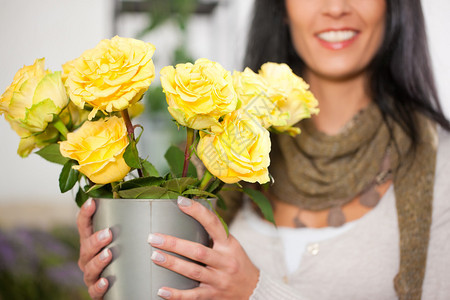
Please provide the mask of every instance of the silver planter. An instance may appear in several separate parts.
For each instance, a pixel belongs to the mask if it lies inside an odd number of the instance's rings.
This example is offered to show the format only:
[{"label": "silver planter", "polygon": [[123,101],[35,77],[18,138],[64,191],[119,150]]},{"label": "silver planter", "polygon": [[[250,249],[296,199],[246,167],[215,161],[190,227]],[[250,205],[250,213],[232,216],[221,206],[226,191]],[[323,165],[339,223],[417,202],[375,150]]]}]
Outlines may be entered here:
[{"label": "silver planter", "polygon": [[[160,299],[157,295],[158,289],[164,286],[172,287],[178,289],[189,289],[199,286],[197,282],[152,263],[151,256],[153,249],[147,242],[148,234],[153,233],[163,233],[207,245],[209,241],[208,235],[204,229],[196,220],[182,212],[177,205],[177,200],[171,199],[95,199],[96,207],[96,212],[93,218],[93,226],[95,231],[110,227],[113,235],[113,241],[108,247],[112,252],[113,260],[105,269],[101,275],[109,280],[109,288],[105,295],[104,300],[143,299]],[[207,206],[206,200],[199,200],[203,205]]]}]

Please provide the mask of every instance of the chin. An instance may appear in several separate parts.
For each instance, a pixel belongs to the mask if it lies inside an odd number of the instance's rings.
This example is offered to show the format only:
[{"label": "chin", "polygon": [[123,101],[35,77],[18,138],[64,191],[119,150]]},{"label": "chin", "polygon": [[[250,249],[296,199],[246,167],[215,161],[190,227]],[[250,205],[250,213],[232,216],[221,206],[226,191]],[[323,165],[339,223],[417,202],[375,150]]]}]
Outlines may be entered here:
[{"label": "chin", "polygon": [[340,81],[352,79],[360,76],[364,74],[364,68],[351,68],[347,65],[341,66],[343,65],[335,66],[331,65],[327,65],[320,68],[314,69],[316,70],[311,70],[311,73],[320,78],[335,81]]}]

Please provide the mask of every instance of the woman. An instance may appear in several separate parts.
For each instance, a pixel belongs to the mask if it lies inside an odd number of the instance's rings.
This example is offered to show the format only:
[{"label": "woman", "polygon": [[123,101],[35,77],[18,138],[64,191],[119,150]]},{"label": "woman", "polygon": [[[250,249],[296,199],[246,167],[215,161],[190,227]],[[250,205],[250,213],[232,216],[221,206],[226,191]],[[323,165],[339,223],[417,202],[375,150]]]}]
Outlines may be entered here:
[{"label": "woman", "polygon": [[[204,267],[179,260],[156,250],[152,256],[155,263],[200,281],[201,285],[197,289],[182,291],[163,286],[158,295],[167,299],[393,299],[447,299],[450,292],[447,282],[450,278],[450,243],[447,237],[450,226],[450,204],[446,200],[450,191],[449,177],[450,124],[442,114],[430,69],[420,0],[256,0],[255,15],[251,30],[246,64],[256,70],[266,61],[285,62],[307,81],[320,103],[320,114],[300,124],[303,132],[296,138],[280,135],[274,138],[271,169],[275,182],[269,190],[278,229],[262,221],[249,205],[244,205],[234,220],[228,238],[216,217],[200,205],[188,199],[179,198],[180,209],[198,220],[211,235],[215,245],[210,249],[196,244],[155,233],[149,235],[149,243],[156,248],[177,253],[203,263]],[[85,272],[85,280],[92,298],[100,300],[109,283],[103,278],[99,279],[100,272],[111,260],[110,250],[98,252],[111,242],[111,234],[108,229],[93,234],[90,219],[96,208],[91,200],[82,207],[78,220],[81,242],[80,268]]]}]

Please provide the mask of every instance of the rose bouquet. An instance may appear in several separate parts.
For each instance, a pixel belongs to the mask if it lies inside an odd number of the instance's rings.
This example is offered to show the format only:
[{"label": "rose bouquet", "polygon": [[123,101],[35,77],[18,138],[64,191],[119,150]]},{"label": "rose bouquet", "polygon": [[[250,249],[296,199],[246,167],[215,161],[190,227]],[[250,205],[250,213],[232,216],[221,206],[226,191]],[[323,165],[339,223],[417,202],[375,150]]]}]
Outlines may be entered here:
[{"label": "rose bouquet", "polygon": [[[308,85],[285,64],[265,63],[258,74],[249,69],[231,74],[219,64],[203,58],[195,62],[163,67],[160,73],[161,86],[166,96],[169,111],[178,126],[186,127],[187,137],[184,151],[174,146],[169,148],[165,156],[171,169],[168,174],[160,175],[149,160],[138,154],[137,145],[143,133],[143,127],[132,123],[133,111],[139,110],[140,101],[155,77],[155,70],[152,58],[155,48],[151,43],[117,36],[109,40],[103,40],[94,48],[86,51],[79,57],[62,65],[62,71],[52,72],[44,68],[44,59],[37,59],[33,65],[21,68],[0,99],[0,112],[21,138],[17,153],[24,158],[37,148],[37,154],[49,161],[63,165],[59,180],[60,192],[67,192],[77,186],[76,201],[79,206],[90,197],[113,198],[140,198],[155,199],[176,198],[181,195],[188,197],[216,198],[221,199],[218,193],[225,183],[238,183],[237,187],[250,196],[260,206],[267,219],[272,220],[270,206],[260,192],[240,187],[239,181],[264,184],[270,181],[268,170],[270,162],[269,154],[271,147],[269,130],[278,133],[298,134],[297,122],[318,112],[316,99],[308,89]],[[194,152],[206,168],[200,177],[190,159]]]}]

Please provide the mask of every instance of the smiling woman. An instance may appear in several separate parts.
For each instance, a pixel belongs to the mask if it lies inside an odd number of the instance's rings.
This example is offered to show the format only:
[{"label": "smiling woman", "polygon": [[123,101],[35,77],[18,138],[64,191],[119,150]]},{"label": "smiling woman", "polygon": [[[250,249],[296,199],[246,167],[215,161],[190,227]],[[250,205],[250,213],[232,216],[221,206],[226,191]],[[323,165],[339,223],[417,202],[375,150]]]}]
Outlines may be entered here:
[{"label": "smiling woman", "polygon": [[[152,256],[154,263],[202,282],[198,288],[183,291],[167,286],[161,288],[158,295],[167,299],[397,299],[448,299],[450,288],[446,282],[450,275],[450,260],[446,259],[450,251],[449,180],[450,124],[441,112],[428,57],[424,24],[420,0],[284,0],[256,0],[253,25],[250,33],[246,64],[256,71],[267,61],[285,63],[310,83],[311,89],[320,101],[320,113],[311,120],[295,125],[303,131],[298,138],[282,135],[273,139],[272,166],[270,171],[275,180],[267,192],[273,203],[277,228],[263,221],[252,206],[247,202],[235,217],[228,236],[217,218],[196,202],[182,197],[178,202],[180,210],[198,220],[210,234],[214,242],[211,248],[154,232],[150,234],[148,242],[154,247],[202,262],[203,266],[181,261],[169,253],[156,250]],[[113,259],[107,248],[112,239],[111,230],[92,231],[91,218],[95,210],[94,201],[87,201],[77,218],[82,247],[79,264],[85,273],[85,280],[92,298],[101,300],[108,287],[109,281],[101,276],[102,269]]]},{"label": "smiling woman", "polygon": [[[421,1],[387,0],[287,0],[283,1],[259,0],[256,7],[246,60],[247,65],[256,69],[267,60],[286,63],[307,80],[319,102],[320,113],[312,119],[298,124],[303,133],[296,138],[278,136],[273,139],[272,161],[269,170],[275,182],[269,189],[274,206],[275,220],[279,226],[298,228],[267,229],[248,207],[238,215],[231,229],[261,272],[260,283],[254,294],[260,299],[277,294],[291,299],[445,299],[450,292],[435,278],[449,278],[448,263],[444,258],[450,247],[444,232],[450,229],[449,206],[445,196],[449,191],[447,168],[450,162],[444,155],[450,148],[449,124],[440,107],[429,61]],[[268,262],[268,257],[284,258],[284,265],[275,259]],[[263,255],[260,244],[268,245]]]},{"label": "smiling woman", "polygon": [[353,76],[363,71],[379,49],[383,39],[385,23],[386,4],[384,0],[375,0],[367,1],[361,0],[335,1],[286,0],[286,9],[291,38],[295,49],[307,66],[309,71],[317,76],[322,76],[338,80],[348,76]]}]

